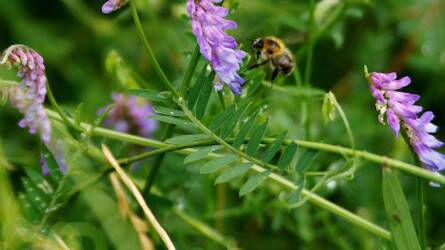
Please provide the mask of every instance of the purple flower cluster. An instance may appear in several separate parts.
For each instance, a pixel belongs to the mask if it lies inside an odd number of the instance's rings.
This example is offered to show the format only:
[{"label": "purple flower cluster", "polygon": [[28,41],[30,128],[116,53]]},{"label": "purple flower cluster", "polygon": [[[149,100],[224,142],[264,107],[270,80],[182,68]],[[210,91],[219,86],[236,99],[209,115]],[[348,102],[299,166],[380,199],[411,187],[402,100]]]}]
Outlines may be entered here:
[{"label": "purple flower cluster", "polygon": [[228,14],[228,9],[214,4],[222,1],[220,0],[188,0],[187,7],[188,12],[192,20],[192,30],[197,39],[200,49],[201,54],[206,58],[216,73],[215,84],[216,90],[221,90],[224,83],[229,86],[233,93],[239,95],[242,91],[241,86],[245,81],[239,76],[238,72],[243,59],[247,55],[244,51],[237,49],[237,43],[235,39],[225,33],[225,30],[234,29],[237,27],[236,22],[225,19]]},{"label": "purple flower cluster", "polygon": [[119,9],[128,3],[128,0],[109,0],[103,4],[102,7],[102,12],[106,14],[110,13]]},{"label": "purple flower cluster", "polygon": [[421,98],[417,95],[398,91],[400,89],[410,84],[412,80],[408,77],[404,77],[397,80],[397,73],[373,73],[369,74],[370,86],[372,94],[376,100],[376,107],[379,112],[379,121],[384,124],[385,113],[387,122],[390,126],[397,138],[402,127],[409,139],[412,147],[417,154],[420,160],[425,167],[434,172],[438,172],[445,169],[445,155],[434,150],[444,145],[431,134],[437,132],[437,126],[431,123],[434,117],[433,113],[429,111],[422,114],[422,106],[413,105]]},{"label": "purple flower cluster", "polygon": [[[113,93],[112,97],[114,104],[114,106],[109,113],[109,115],[105,121],[104,120],[104,125],[113,129],[121,132],[134,134],[143,136],[148,137],[155,131],[158,125],[157,121],[152,119],[148,119],[148,116],[154,115],[154,113],[151,105],[144,101],[140,100],[133,96],[127,96],[123,94],[117,93]],[[102,113],[104,109],[102,109],[98,112]]]},{"label": "purple flower cluster", "polygon": [[47,115],[44,110],[43,104],[45,100],[46,92],[46,83],[45,68],[43,58],[35,51],[23,45],[13,45],[6,50],[1,60],[0,64],[15,65],[18,69],[18,76],[22,79],[20,84],[17,86],[9,89],[9,99],[12,105],[20,111],[25,117],[18,123],[21,128],[28,127],[30,133],[34,134],[38,132],[41,136],[42,141],[46,143],[50,142],[51,125]]}]

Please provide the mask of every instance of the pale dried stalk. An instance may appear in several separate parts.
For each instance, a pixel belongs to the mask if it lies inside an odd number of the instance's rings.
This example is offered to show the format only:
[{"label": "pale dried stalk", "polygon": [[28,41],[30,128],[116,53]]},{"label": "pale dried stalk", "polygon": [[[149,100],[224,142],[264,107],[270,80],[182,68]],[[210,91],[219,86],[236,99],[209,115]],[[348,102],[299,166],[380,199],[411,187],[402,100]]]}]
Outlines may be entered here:
[{"label": "pale dried stalk", "polygon": [[123,182],[127,187],[143,210],[148,220],[153,227],[159,235],[164,243],[168,250],[177,250],[168,235],[156,219],[154,215],[149,208],[136,186],[126,174],[120,166],[106,145],[102,145],[102,150],[106,158],[111,165],[116,171],[119,175]]},{"label": "pale dried stalk", "polygon": [[146,223],[140,218],[134,214],[131,210],[129,205],[124,191],[121,185],[117,174],[113,172],[110,176],[110,180],[114,191],[115,191],[117,197],[120,210],[123,216],[128,218],[133,226],[138,236],[142,250],[155,250],[154,246],[151,240],[147,237],[148,227]]}]

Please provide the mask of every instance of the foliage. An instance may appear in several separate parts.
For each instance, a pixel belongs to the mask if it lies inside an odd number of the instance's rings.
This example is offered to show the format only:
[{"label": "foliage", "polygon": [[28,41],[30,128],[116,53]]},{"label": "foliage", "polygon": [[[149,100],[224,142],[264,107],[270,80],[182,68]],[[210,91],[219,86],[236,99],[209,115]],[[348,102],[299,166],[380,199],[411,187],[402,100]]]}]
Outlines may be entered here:
[{"label": "foliage", "polygon": [[[443,107],[445,67],[445,5],[443,1],[392,1],[342,0],[302,1],[266,0],[249,1],[227,0],[223,4],[230,9],[230,19],[236,20],[238,28],[230,32],[247,52],[254,38],[272,35],[282,38],[297,59],[293,75],[269,83],[267,70],[260,68],[249,70],[247,58],[240,72],[246,81],[242,96],[234,96],[228,88],[216,93],[212,84],[215,74],[206,60],[199,55],[186,13],[184,0],[164,1],[137,1],[110,15],[102,15],[99,2],[81,0],[39,1],[16,0],[0,2],[0,44],[2,48],[19,42],[33,48],[45,58],[47,75],[55,97],[45,105],[54,127],[54,136],[63,141],[69,172],[62,176],[52,153],[17,125],[21,116],[7,104],[0,107],[0,198],[0,248],[35,248],[54,249],[66,246],[76,249],[150,249],[151,245],[163,250],[165,235],[149,226],[152,218],[145,220],[143,211],[151,210],[177,249],[296,249],[416,249],[424,245],[435,248],[444,244],[445,228],[440,224],[445,218],[443,200],[444,190],[426,184],[430,181],[444,185],[445,179],[416,165],[402,139],[395,139],[387,127],[380,126],[362,69],[365,64],[377,71],[394,71],[412,76],[412,92],[422,93],[421,104],[436,113],[435,123],[442,128],[445,124]],[[146,118],[159,121],[160,126],[151,139],[103,128],[103,121],[112,105],[100,116],[97,110],[108,105],[115,90],[150,101],[156,114]],[[425,190],[425,244],[420,236],[415,178],[422,178]],[[0,87],[13,85],[17,78],[7,68],[0,68]],[[113,156],[126,172],[118,176],[108,162]],[[39,160],[43,154],[51,173],[42,177]],[[106,144],[110,151],[106,158],[100,148]],[[144,202],[137,196],[134,192],[143,194]],[[143,25],[138,31],[138,17]],[[438,138],[444,138],[445,134],[439,131]]]}]

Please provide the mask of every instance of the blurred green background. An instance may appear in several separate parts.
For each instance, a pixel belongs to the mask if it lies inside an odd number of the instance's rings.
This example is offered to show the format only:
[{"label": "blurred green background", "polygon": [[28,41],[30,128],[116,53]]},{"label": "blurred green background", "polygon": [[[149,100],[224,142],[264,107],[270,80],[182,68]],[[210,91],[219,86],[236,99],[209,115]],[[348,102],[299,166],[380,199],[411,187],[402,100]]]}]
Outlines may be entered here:
[{"label": "blurred green background", "polygon": [[[395,72],[412,77],[413,82],[407,90],[421,95],[420,105],[436,114],[435,124],[445,128],[445,4],[445,0],[396,0],[386,1],[348,0],[325,0],[317,3],[316,24],[320,32],[315,45],[311,86],[327,91],[332,90],[349,118],[358,148],[412,163],[409,152],[401,140],[396,140],[388,127],[379,125],[362,67],[366,64],[371,71]],[[71,0],[50,1],[0,0],[0,49],[20,43],[35,49],[45,58],[48,78],[58,101],[72,111],[79,103],[83,103],[83,118],[87,121],[93,120],[98,109],[109,103],[111,92],[125,90],[125,74],[113,66],[117,55],[153,89],[163,89],[138,40],[128,7],[109,15],[100,13],[101,1]],[[239,200],[235,183],[225,187],[226,197],[224,212],[219,211],[216,196],[217,188],[213,184],[214,178],[197,174],[193,166],[183,167],[179,156],[170,153],[156,183],[156,190],[192,216],[235,239],[240,247],[246,249],[376,249],[382,244],[378,239],[338,218],[309,204],[294,210],[282,209],[275,201],[280,194],[276,187],[265,187]],[[309,10],[308,1],[276,0],[239,1],[239,7],[229,16],[238,22],[238,29],[231,33],[247,51],[252,40],[258,37],[272,35],[282,38],[296,56],[300,71],[305,71]],[[139,0],[138,5],[145,31],[160,62],[170,79],[177,84],[183,74],[194,43],[185,9],[185,1]],[[99,185],[72,202],[72,206],[60,212],[58,225],[65,228],[72,226],[74,231],[89,230],[105,248],[128,248],[136,240],[134,232],[119,229],[119,220],[106,221],[119,216],[114,196],[106,192],[108,186]],[[335,187],[325,187],[319,192],[328,199],[381,225],[387,226],[382,200],[380,166],[365,162],[351,180],[340,181]],[[20,166],[38,167],[39,149],[37,139],[30,136],[16,125],[21,116],[6,104],[0,108],[0,135],[8,160],[19,167],[10,173],[15,192],[20,189]],[[292,138],[304,138],[302,122],[301,99],[269,89],[263,93],[268,101],[268,113],[271,117],[271,134],[276,134],[285,129],[289,130]],[[219,249],[220,247],[197,232],[173,212],[160,206],[156,211],[179,249]],[[437,247],[445,242],[444,189],[428,188],[426,197],[428,238],[430,246]],[[322,121],[320,100],[313,100],[312,121],[313,140],[336,144],[349,145],[341,120],[326,124]],[[316,164],[320,170],[342,162],[339,158],[323,153]],[[401,175],[407,197],[414,204],[414,177]],[[278,81],[277,85],[296,85],[293,76]],[[81,248],[92,248],[92,240],[83,240]],[[445,139],[444,129],[437,134],[438,138]],[[226,4],[233,7],[237,2],[228,0]],[[95,164],[85,163],[85,170]],[[101,205],[94,201],[100,199]]]}]

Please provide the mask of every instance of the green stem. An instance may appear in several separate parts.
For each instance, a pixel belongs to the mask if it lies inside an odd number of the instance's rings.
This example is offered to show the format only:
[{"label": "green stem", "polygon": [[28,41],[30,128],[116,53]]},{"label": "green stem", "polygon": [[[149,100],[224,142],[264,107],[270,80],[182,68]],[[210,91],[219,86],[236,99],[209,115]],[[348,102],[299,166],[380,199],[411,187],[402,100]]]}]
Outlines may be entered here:
[{"label": "green stem", "polygon": [[[302,194],[311,202],[322,208],[327,210],[358,226],[363,228],[376,235],[385,239],[390,240],[391,236],[388,231],[360,217],[337,205],[303,188]],[[118,132],[111,130],[100,128],[96,128],[94,131],[94,135],[101,136],[122,141],[124,141],[141,145],[161,148],[171,146],[171,145],[154,140],[131,135]],[[296,190],[299,188],[288,180],[272,172],[268,177],[268,180],[272,181],[282,186],[291,190]],[[60,119],[54,111],[47,110],[47,112],[51,118],[60,121]],[[259,166],[255,165],[250,170],[260,173],[267,170]],[[192,149],[183,149],[176,152],[184,154],[189,154],[196,151]],[[82,130],[88,130],[91,125],[82,123],[81,126]],[[221,155],[211,153],[208,157],[211,158],[221,157]]]},{"label": "green stem", "polygon": [[[337,154],[343,156],[345,155],[350,156],[356,155],[355,156],[381,165],[384,163],[389,167],[403,171],[420,177],[426,180],[432,181],[445,186],[445,176],[438,175],[414,165],[397,160],[367,152],[344,147],[340,146],[316,142],[301,140],[285,140],[284,144],[289,145],[290,143],[294,143],[304,148],[312,149]],[[167,147],[173,145],[151,139],[119,132],[99,127],[97,127],[92,134],[94,136],[98,136],[125,142],[148,147],[161,148]],[[47,113],[51,119],[60,120],[60,116],[52,110],[46,109]],[[82,123],[79,131],[88,131],[91,125],[90,124]],[[187,154],[194,152],[196,150],[190,149],[183,149],[178,151],[178,153]],[[262,143],[272,143],[276,138],[265,138]],[[202,145],[209,145],[209,141],[201,141]]]},{"label": "green stem", "polygon": [[341,106],[336,99],[337,98],[333,98],[334,100],[334,104],[336,108],[339,113],[346,130],[348,135],[351,146],[351,147],[354,151],[356,148],[355,141],[350,124],[344,111]]},{"label": "green stem", "polygon": [[184,96],[192,78],[199,60],[200,58],[200,50],[199,45],[196,45],[193,51],[190,61],[188,65],[184,76],[181,82],[179,89],[180,96]]},{"label": "green stem", "polygon": [[51,89],[48,80],[46,83],[47,95],[50,102],[53,107],[57,112],[61,118],[64,122],[66,126],[74,128],[78,130],[79,130],[79,127],[71,120],[66,116],[60,107],[55,99],[55,98]]},{"label": "green stem", "polygon": [[314,0],[310,0],[309,9],[309,13],[310,17],[309,22],[309,32],[308,37],[309,35],[308,48],[308,53],[306,59],[305,77],[304,82],[305,85],[310,85],[310,78],[312,69],[313,51],[314,46],[315,42],[315,15],[314,17],[315,11],[315,5]]},{"label": "green stem", "polygon": [[[153,163],[153,166],[148,175],[147,180],[143,188],[142,192],[143,198],[144,196],[146,200],[147,198],[145,197],[148,197],[150,193],[150,190],[154,182],[156,176],[162,164],[162,162],[165,156],[165,152],[162,152],[156,159]],[[165,130],[164,134],[161,139],[163,141],[171,137],[174,131],[176,125],[168,124]]]},{"label": "green stem", "polygon": [[179,94],[172,83],[169,80],[160,66],[159,62],[158,62],[148,41],[143,30],[142,26],[137,10],[136,5],[134,0],[130,0],[130,4],[131,8],[132,16],[138,32],[138,34],[142,42],[152,64],[158,76],[161,80],[165,87],[175,95],[175,97],[179,97]]}]

